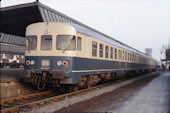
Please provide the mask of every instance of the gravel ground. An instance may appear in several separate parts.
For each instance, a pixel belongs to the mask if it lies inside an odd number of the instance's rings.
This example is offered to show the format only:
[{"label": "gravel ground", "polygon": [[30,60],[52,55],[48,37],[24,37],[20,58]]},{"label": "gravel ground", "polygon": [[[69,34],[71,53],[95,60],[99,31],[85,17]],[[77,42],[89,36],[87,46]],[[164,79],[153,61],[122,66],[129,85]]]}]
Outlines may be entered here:
[{"label": "gravel ground", "polygon": [[[102,88],[98,88],[94,90],[88,92],[82,93],[82,94],[70,97],[66,97],[64,100],[49,102],[51,103],[47,103],[43,105],[32,108],[29,112],[34,113],[43,113],[41,112],[49,113],[57,111],[65,107],[67,107],[74,104],[78,102],[84,101],[89,99],[103,94],[104,93],[106,93],[114,90],[123,86],[131,83],[137,80],[143,79],[144,78],[150,76],[150,74],[146,74],[148,75],[137,77],[139,78],[135,78],[128,80],[124,81],[120,83],[113,84]],[[154,74],[153,72],[152,74]]]}]

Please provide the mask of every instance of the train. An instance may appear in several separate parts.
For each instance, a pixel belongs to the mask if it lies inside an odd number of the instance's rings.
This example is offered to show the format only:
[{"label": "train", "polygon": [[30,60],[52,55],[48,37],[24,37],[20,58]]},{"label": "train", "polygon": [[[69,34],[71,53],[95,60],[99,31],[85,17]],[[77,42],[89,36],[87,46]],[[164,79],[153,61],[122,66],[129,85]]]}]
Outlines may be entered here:
[{"label": "train", "polygon": [[70,91],[75,91],[82,88],[87,88],[95,85],[102,81],[107,81],[116,77],[126,76],[132,72],[138,73],[148,71],[154,71],[157,66],[157,61],[136,49],[102,33],[95,30],[72,23],[46,22],[39,22],[28,25],[26,29],[26,41],[25,62],[26,80],[34,85],[36,85],[39,90],[43,90],[47,84],[51,84],[55,87],[60,87],[65,85],[70,87]]}]

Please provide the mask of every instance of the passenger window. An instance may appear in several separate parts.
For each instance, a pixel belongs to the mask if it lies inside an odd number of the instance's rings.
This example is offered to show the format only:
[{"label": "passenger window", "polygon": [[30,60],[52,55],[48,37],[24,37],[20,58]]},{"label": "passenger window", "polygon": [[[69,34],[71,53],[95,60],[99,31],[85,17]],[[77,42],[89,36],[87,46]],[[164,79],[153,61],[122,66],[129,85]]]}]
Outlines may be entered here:
[{"label": "passenger window", "polygon": [[127,52],[125,52],[125,61],[127,61]]},{"label": "passenger window", "polygon": [[121,52],[122,51],[118,50],[118,59],[121,60]]},{"label": "passenger window", "polygon": [[122,56],[124,61],[124,52],[124,50],[122,54],[123,54]]},{"label": "passenger window", "polygon": [[104,47],[103,49],[103,44],[100,44],[100,54],[99,52],[100,55],[98,56],[103,57],[103,51]]},{"label": "passenger window", "polygon": [[109,46],[105,46],[105,58],[108,58],[109,56]]},{"label": "passenger window", "polygon": [[77,50],[80,51],[81,51],[81,37],[78,37],[77,40]]},{"label": "passenger window", "polygon": [[52,36],[50,35],[42,35],[41,38],[41,50],[51,50],[52,48]]},{"label": "passenger window", "polygon": [[115,59],[117,59],[117,49],[115,49]]},{"label": "passenger window", "polygon": [[26,39],[26,49],[31,50],[36,50],[37,46],[37,36],[27,36]]},{"label": "passenger window", "polygon": [[97,42],[92,41],[92,56],[97,56]]},{"label": "passenger window", "polygon": [[76,40],[75,36],[65,35],[58,35],[56,38],[56,48],[57,50],[61,50],[65,51],[66,50],[75,50],[76,48]]},{"label": "passenger window", "polygon": [[115,59],[117,59],[117,49],[115,49]]},{"label": "passenger window", "polygon": [[110,58],[113,59],[113,48],[111,46],[110,53]]}]

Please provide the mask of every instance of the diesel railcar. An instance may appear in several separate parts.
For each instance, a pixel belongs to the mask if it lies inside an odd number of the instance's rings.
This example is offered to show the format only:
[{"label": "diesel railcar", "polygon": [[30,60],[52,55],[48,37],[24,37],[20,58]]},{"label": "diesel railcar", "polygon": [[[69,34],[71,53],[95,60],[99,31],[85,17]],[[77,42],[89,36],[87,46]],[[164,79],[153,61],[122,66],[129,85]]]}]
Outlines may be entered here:
[{"label": "diesel railcar", "polygon": [[154,59],[135,49],[127,45],[108,36],[90,29],[71,23],[44,22],[40,22],[29,25],[26,30],[26,41],[25,62],[26,78],[39,88],[40,90],[44,88],[46,83],[50,83],[56,86],[64,85],[68,85],[74,90],[85,87],[89,87],[94,85],[101,81],[105,81],[119,76],[124,75],[129,72],[138,72],[151,71],[155,69],[157,64]]}]

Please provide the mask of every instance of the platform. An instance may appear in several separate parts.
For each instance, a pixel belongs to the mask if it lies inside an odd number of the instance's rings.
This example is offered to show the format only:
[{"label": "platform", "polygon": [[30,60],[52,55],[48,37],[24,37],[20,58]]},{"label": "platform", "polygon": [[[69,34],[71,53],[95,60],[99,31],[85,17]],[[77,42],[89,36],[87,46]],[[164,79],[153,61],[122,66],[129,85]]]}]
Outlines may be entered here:
[{"label": "platform", "polygon": [[66,108],[59,110],[59,112],[103,112],[122,113],[169,113],[170,111],[170,71],[165,71],[167,72],[162,72],[161,74],[154,76],[146,78],[148,79],[140,80],[135,82],[117,89],[111,92],[106,93],[94,98],[81,102],[74,104]]},{"label": "platform", "polygon": [[18,81],[22,78],[24,77],[25,73],[24,68],[1,68],[0,72],[1,71],[0,75],[1,73],[1,81],[0,82],[3,83],[11,82]]},{"label": "platform", "polygon": [[1,71],[0,75],[1,73],[0,89],[0,99],[14,97],[26,94],[33,92],[33,90],[25,85],[25,83],[23,83],[19,80],[24,77],[25,73],[24,68],[3,68],[2,67]]}]

